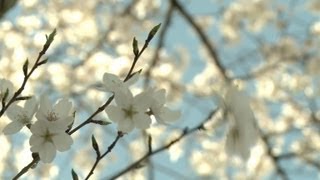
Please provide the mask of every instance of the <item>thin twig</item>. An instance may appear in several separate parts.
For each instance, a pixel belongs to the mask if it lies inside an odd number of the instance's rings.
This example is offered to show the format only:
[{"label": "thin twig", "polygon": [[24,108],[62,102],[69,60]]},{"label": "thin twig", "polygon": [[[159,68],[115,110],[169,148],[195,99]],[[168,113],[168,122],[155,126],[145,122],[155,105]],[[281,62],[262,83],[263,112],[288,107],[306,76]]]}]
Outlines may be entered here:
[{"label": "thin twig", "polygon": [[35,156],[37,157],[33,158],[33,160],[26,166],[14,177],[13,176],[13,180],[16,180],[20,177],[27,172],[28,172],[28,170],[36,164],[37,164],[39,160],[39,156]]},{"label": "thin twig", "polygon": [[[125,82],[131,78],[132,77],[134,68],[136,64],[140,57],[148,46],[156,32],[157,31],[153,32],[152,36],[150,36],[150,32],[147,39],[146,38],[145,43],[143,47],[139,53],[135,55],[133,62],[124,80],[123,81]],[[113,96],[111,96],[105,104],[98,108],[96,112],[94,113],[85,121],[69,132],[70,135],[75,132],[82,127],[91,122],[91,121],[95,116],[96,115],[104,110],[111,102],[114,98],[114,94]],[[85,178],[88,179],[89,179],[95,169],[100,161],[102,159],[112,150],[118,141],[123,135],[123,133],[122,132],[118,132],[118,136],[116,138],[105,153],[100,156],[97,156],[96,160],[87,177]]]},{"label": "thin twig", "polygon": [[277,157],[272,150],[272,149],[269,143],[268,138],[267,136],[262,134],[262,132],[260,132],[261,138],[265,145],[267,149],[267,154],[271,159],[274,165],[275,169],[277,173],[281,178],[281,179],[286,180],[290,179],[288,177],[288,176],[282,167],[280,166],[279,161],[281,159],[277,158]]},{"label": "thin twig", "polygon": [[181,135],[177,138],[173,140],[167,144],[150,152],[148,152],[142,157],[116,174],[109,178],[103,178],[106,179],[112,179],[112,180],[117,178],[134,169],[138,166],[143,162],[148,159],[152,156],[157,154],[163,151],[168,149],[173,145],[175,144],[188,135],[191,134],[196,131],[203,129],[204,124],[211,119],[216,114],[217,110],[218,109],[214,109],[212,112],[211,111],[205,120],[204,120],[198,125],[190,129],[186,128],[183,131]]},{"label": "thin twig", "polygon": [[89,124],[95,116],[103,111],[112,101],[114,97],[114,95],[112,96],[101,106],[89,117],[82,123],[73,129],[67,134],[71,135],[72,134],[87,124]]},{"label": "thin twig", "polygon": [[94,171],[100,161],[101,160],[109,153],[110,153],[115,146],[118,141],[122,136],[123,138],[123,134],[122,132],[118,132],[118,134],[114,141],[110,144],[106,151],[107,152],[105,152],[101,155],[96,157],[96,160],[90,171],[85,179],[86,179],[86,180],[90,178],[90,176],[94,174]]},{"label": "thin twig", "polygon": [[5,106],[3,106],[0,112],[0,117],[2,116],[12,103],[16,101],[18,99],[19,101],[19,96],[23,91],[25,87],[28,80],[35,70],[36,69],[40,66],[45,63],[46,60],[40,61],[41,59],[48,49],[53,41],[53,39],[56,33],[56,30],[55,30],[48,36],[52,38],[47,38],[47,40],[43,47],[43,48],[39,53],[37,58],[33,66],[30,71],[26,74],[25,73],[23,81],[19,89],[15,92],[13,96],[8,102]]},{"label": "thin twig", "polygon": [[[86,120],[76,127],[68,132],[69,135],[71,135],[81,128],[90,123],[93,118],[98,114],[102,112],[112,101],[114,99],[114,95],[113,95],[89,117]],[[144,51],[148,46],[149,42],[153,39],[147,39],[143,47],[139,53],[134,59],[130,69],[127,75],[124,80],[124,82],[128,80],[132,77],[132,73],[137,61]],[[16,175],[17,177],[17,178],[21,176],[29,170],[31,166],[29,166],[31,163],[36,164],[40,159],[39,157],[38,159],[34,159],[30,164],[25,167]],[[37,63],[45,52],[45,51],[42,50],[39,54],[39,56],[36,62],[36,64],[40,64],[38,63]],[[34,70],[36,68],[33,68],[30,72],[28,78]],[[116,143],[118,140],[114,142]],[[24,86],[25,85],[21,86],[24,87]],[[23,89],[22,87],[22,89],[21,92]],[[18,90],[17,92],[19,92]],[[96,166],[95,164],[94,166]]]},{"label": "thin twig", "polygon": [[[21,94],[25,87],[28,80],[32,74],[38,67],[47,62],[47,59],[40,61],[43,55],[45,55],[46,52],[52,43],[54,39],[55,33],[56,35],[56,30],[54,30],[47,38],[42,50],[40,51],[36,60],[33,66],[29,72],[25,74],[25,76],[23,82],[20,87],[14,94],[13,96],[7,104],[3,107],[2,108],[0,112],[0,117],[3,115],[6,110],[11,104],[17,100],[19,100],[19,95]],[[39,162],[39,156],[35,156],[32,161],[19,172],[13,179],[17,179],[27,172],[28,172],[29,169]]]},{"label": "thin twig", "polygon": [[[81,128],[87,124],[89,124],[94,117],[101,112],[111,103],[114,98],[114,95],[108,99],[106,103],[101,106],[86,120],[75,128],[69,132],[70,135],[77,131],[77,130]],[[150,44],[151,39],[147,39],[143,47],[139,53],[135,56],[132,64],[125,78],[124,77],[124,82],[125,82],[131,78],[132,76],[133,71],[136,64],[138,60],[148,46],[149,42]]]},{"label": "thin twig", "polygon": [[210,43],[210,39],[203,30],[196,22],[193,18],[187,11],[180,3],[178,0],[171,0],[171,2],[174,6],[181,14],[187,21],[195,31],[206,48],[209,53],[210,57],[211,56],[214,63],[217,66],[220,73],[224,79],[224,80],[229,81],[230,79],[227,74],[226,69],[221,62],[221,61],[215,48],[211,42]]},{"label": "thin twig", "polygon": [[156,65],[159,59],[159,53],[164,44],[165,38],[169,28],[170,23],[172,18],[173,10],[173,6],[170,2],[170,6],[167,13],[163,24],[161,29],[162,29],[159,35],[159,39],[156,46],[155,51],[152,58],[151,59],[151,66],[146,69],[144,85],[145,88],[149,85],[151,73],[152,70]]}]

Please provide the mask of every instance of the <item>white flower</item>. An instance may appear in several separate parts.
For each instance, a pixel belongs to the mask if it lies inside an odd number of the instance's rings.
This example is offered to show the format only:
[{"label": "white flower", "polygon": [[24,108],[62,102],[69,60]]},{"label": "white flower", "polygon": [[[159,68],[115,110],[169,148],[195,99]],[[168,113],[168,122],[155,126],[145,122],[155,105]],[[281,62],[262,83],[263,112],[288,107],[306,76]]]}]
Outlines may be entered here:
[{"label": "white flower", "polygon": [[106,72],[103,76],[103,87],[100,89],[108,92],[112,92],[116,94],[119,92],[127,94],[129,91],[129,86],[136,82],[138,79],[139,73],[137,73],[130,78],[130,79],[125,82],[119,79],[119,77],[113,74],[107,73]]},{"label": "white flower", "polygon": [[31,121],[34,115],[38,108],[37,100],[34,98],[31,99],[26,101],[23,108],[15,104],[11,105],[7,111],[7,116],[13,121],[10,123],[4,128],[3,133],[7,135],[16,133],[21,130],[24,126],[31,124]]},{"label": "white flower", "polygon": [[73,141],[70,135],[66,133],[63,129],[66,127],[62,124],[57,124],[53,126],[52,127],[52,122],[46,121],[40,121],[40,120],[31,126],[31,129],[32,135],[29,142],[31,146],[31,151],[34,152],[38,152],[41,160],[45,163],[49,163],[52,162],[56,154],[56,150],[60,151],[62,152],[67,150],[70,149],[71,145],[72,145]]},{"label": "white flower", "polygon": [[135,127],[136,127],[140,129],[145,129],[149,127],[151,123],[151,119],[146,113],[146,112],[148,108],[148,97],[147,95],[146,97],[144,93],[139,94],[134,97],[133,96],[131,92],[126,93],[119,93],[119,95],[115,97],[115,101],[117,105],[118,106],[111,105],[105,110],[109,117],[112,121],[118,124],[118,130],[121,131],[125,132],[129,132]]},{"label": "white flower", "polygon": [[161,89],[156,91],[154,89],[150,89],[149,91],[149,95],[152,100],[150,106],[151,111],[154,116],[159,123],[167,123],[167,122],[171,123],[179,119],[180,115],[181,115],[180,111],[173,111],[169,109],[169,108],[165,106],[165,99],[166,101],[165,94],[166,93],[165,89]]},{"label": "white flower", "polygon": [[71,136],[65,132],[73,121],[73,117],[71,114],[72,107],[72,103],[66,99],[59,100],[53,107],[51,104],[47,96],[42,96],[40,99],[40,105],[39,110],[36,115],[36,118],[39,120],[31,126],[32,135],[29,142],[31,146],[31,152],[38,152],[42,161],[46,163],[50,162],[55,158],[56,150],[61,151],[65,151],[69,149],[73,142]]},{"label": "white flower", "polygon": [[10,100],[12,98],[14,91],[13,93],[14,88],[12,83],[9,81],[5,79],[0,79],[0,103],[4,97],[7,90],[8,90],[8,94],[6,98],[6,101]]},{"label": "white flower", "polygon": [[38,111],[36,114],[36,118],[40,121],[48,121],[53,123],[51,124],[62,124],[66,127],[62,130],[64,131],[68,129],[66,128],[72,123],[74,118],[73,117],[71,113],[72,107],[72,103],[66,99],[63,99],[59,101],[53,107],[51,104],[47,96],[42,96],[40,99],[40,106]]},{"label": "white flower", "polygon": [[249,103],[249,99],[244,93],[240,91],[234,86],[230,86],[227,91],[225,99],[225,103],[227,111],[227,115],[231,122],[230,129],[227,136],[226,143],[226,150],[228,154],[240,155],[243,160],[247,160],[250,154],[250,150],[252,146],[256,144],[258,134],[257,127],[256,127],[254,115]]}]

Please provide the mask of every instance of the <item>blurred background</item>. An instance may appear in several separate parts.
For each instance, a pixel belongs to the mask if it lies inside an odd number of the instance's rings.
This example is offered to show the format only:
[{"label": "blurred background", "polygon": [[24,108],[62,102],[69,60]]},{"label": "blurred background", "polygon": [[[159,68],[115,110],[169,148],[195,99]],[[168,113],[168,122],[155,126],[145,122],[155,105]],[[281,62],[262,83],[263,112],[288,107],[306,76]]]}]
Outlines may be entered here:
[{"label": "blurred background", "polygon": [[[162,146],[179,135],[185,127],[194,127],[206,118],[210,112],[218,106],[217,96],[223,96],[227,82],[233,81],[248,94],[261,134],[257,145],[253,148],[248,162],[243,162],[241,159],[227,156],[224,149],[225,138],[228,127],[228,121],[221,111],[205,125],[205,129],[192,134],[167,150],[154,156],[119,179],[308,179],[319,179],[320,165],[320,87],[320,0],[164,0],[93,0],[89,1],[61,0],[52,1],[42,0],[0,0],[0,78],[11,80],[17,89],[23,80],[22,65],[28,57],[30,68],[46,40],[44,36],[56,28],[57,34],[53,43],[46,55],[49,59],[48,63],[37,69],[26,86],[23,95],[34,95],[38,97],[44,93],[48,93],[53,102],[62,97],[69,97],[73,102],[77,113],[75,123],[80,124],[111,96],[94,88],[100,83],[105,72],[116,74],[124,78],[130,67],[134,56],[132,50],[132,40],[135,36],[141,49],[149,32],[155,25],[162,23],[161,28],[139,60],[135,70],[142,69],[142,75],[138,83],[131,88],[136,93],[147,87],[153,86],[166,89],[168,107],[182,111],[182,117],[175,124],[169,125],[154,124],[144,132],[136,130],[122,138],[112,152],[101,161],[91,179],[107,179],[142,156],[148,151],[147,134],[152,136],[154,148]],[[95,160],[95,153],[91,146],[91,136],[94,134],[103,152],[116,137],[116,125],[101,126],[90,123],[73,135],[74,143],[69,151],[58,154],[52,164],[39,163],[36,168],[30,170],[22,179],[71,179],[71,168],[75,170],[81,180],[87,175]],[[21,132],[11,136],[0,135],[1,142],[0,169],[1,179],[10,179],[32,160],[29,144],[30,131],[25,127]],[[1,130],[11,121],[4,117],[0,121]],[[95,118],[107,120],[107,116],[104,111]]]}]

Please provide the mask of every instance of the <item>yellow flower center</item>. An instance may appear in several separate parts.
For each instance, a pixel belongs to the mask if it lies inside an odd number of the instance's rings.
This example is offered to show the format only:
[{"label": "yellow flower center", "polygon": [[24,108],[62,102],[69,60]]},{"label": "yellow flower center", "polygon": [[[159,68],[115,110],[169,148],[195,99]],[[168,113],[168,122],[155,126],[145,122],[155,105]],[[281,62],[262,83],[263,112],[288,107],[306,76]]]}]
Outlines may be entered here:
[{"label": "yellow flower center", "polygon": [[48,112],[47,115],[47,120],[50,121],[54,121],[58,120],[58,117],[56,113],[51,111],[52,112]]},{"label": "yellow flower center", "polygon": [[40,137],[42,137],[46,140],[45,141],[53,142],[52,138],[54,134],[49,132],[48,128],[47,130],[46,128],[46,133],[45,134]]},{"label": "yellow flower center", "polygon": [[135,111],[134,107],[131,105],[130,105],[128,109],[121,109],[124,111],[126,119],[127,118],[133,119],[133,116],[139,112]]}]

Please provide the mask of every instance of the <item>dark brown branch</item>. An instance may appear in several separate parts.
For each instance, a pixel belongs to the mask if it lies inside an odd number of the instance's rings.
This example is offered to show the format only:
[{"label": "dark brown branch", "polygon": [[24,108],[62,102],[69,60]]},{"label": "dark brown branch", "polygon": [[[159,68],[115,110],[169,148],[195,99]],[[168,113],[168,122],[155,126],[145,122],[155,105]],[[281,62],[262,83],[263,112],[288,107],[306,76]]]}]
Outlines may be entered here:
[{"label": "dark brown branch", "polygon": [[296,158],[300,159],[309,165],[314,167],[320,171],[320,163],[313,159],[311,159],[305,156],[307,155],[303,153],[299,154],[295,152],[290,152],[288,153],[279,155],[278,157],[277,155],[277,159],[281,160],[286,159]]},{"label": "dark brown branch", "polygon": [[193,18],[187,11],[180,3],[178,0],[171,0],[172,5],[173,3],[174,8],[178,10],[181,14],[191,26],[195,31],[204,45],[207,50],[209,54],[212,58],[213,62],[217,67],[220,72],[220,73],[224,79],[225,80],[229,81],[230,79],[227,74],[226,69],[222,64],[217,52],[217,51],[213,45],[210,41],[210,39],[205,33],[203,29],[197,24]]},{"label": "dark brown branch", "polygon": [[262,141],[263,141],[265,145],[267,150],[267,154],[271,159],[274,165],[275,169],[277,173],[281,178],[281,179],[286,180],[290,179],[288,177],[288,176],[284,170],[280,165],[279,163],[280,159],[273,153],[271,146],[269,143],[268,138],[267,136],[262,134],[263,133],[260,133]]}]

